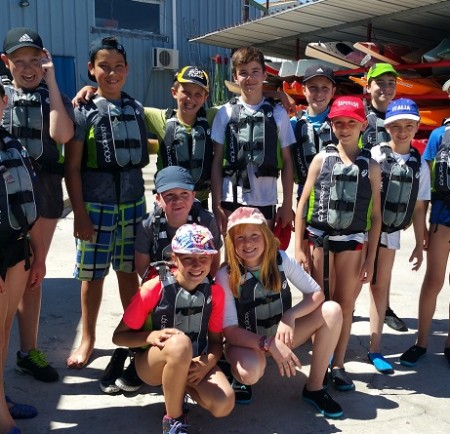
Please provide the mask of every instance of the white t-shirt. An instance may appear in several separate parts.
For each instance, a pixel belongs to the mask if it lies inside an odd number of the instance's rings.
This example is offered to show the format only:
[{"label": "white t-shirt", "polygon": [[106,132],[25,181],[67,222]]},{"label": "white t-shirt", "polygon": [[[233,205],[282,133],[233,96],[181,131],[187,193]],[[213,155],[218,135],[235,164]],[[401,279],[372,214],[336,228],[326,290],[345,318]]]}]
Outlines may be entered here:
[{"label": "white t-shirt", "polygon": [[[431,184],[429,167],[425,160],[422,157],[421,162],[418,196],[416,200],[431,200]],[[385,232],[382,232],[380,242],[388,248],[391,249],[396,250],[400,249],[400,235],[401,231],[397,231],[389,234]],[[371,148],[371,154],[373,159],[380,163],[386,156],[381,151],[380,145],[377,145]],[[400,154],[393,152],[393,156],[397,163],[401,165],[406,164],[411,154]]]},{"label": "white t-shirt", "polygon": [[[317,282],[307,273],[306,273],[301,265],[284,251],[280,251],[284,273],[293,286],[300,290],[304,294],[322,291]],[[223,287],[225,296],[224,305],[223,329],[230,326],[238,325],[238,320],[234,297],[229,286],[229,275],[227,269],[227,265],[223,265],[218,271],[214,280]]]},{"label": "white t-shirt", "polygon": [[[253,164],[248,164],[248,174],[251,190],[247,192],[242,190],[242,180],[237,189],[237,202],[245,205],[262,206],[277,205],[277,179],[273,177],[256,177]],[[281,148],[287,148],[296,141],[294,133],[287,113],[281,105],[276,104],[273,111],[274,118],[278,128],[278,136]],[[211,132],[212,141],[224,146],[226,128],[231,117],[232,113],[232,105],[228,103],[219,109],[214,119]],[[223,177],[221,199],[223,201],[230,202],[234,201],[232,181],[230,177]],[[257,105],[250,105],[246,104],[239,98],[238,102],[251,112],[255,112],[262,106],[264,99]]]}]

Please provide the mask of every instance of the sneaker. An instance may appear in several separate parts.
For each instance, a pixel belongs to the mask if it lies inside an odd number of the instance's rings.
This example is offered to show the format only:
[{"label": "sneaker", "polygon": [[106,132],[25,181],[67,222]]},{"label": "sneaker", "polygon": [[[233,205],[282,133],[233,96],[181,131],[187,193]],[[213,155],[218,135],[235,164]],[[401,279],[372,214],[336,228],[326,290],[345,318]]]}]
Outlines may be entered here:
[{"label": "sneaker", "polygon": [[139,377],[136,371],[135,365],[135,361],[134,356],[131,360],[129,365],[115,381],[115,385],[125,392],[134,392],[140,389],[144,384],[142,380]]},{"label": "sneaker", "polygon": [[383,355],[380,353],[374,353],[368,352],[368,358],[369,360],[375,367],[380,373],[386,374],[390,374],[394,373],[394,370],[392,366],[389,362],[387,362]]},{"label": "sneaker", "polygon": [[398,317],[393,311],[390,307],[386,311],[384,322],[386,325],[394,330],[403,332],[407,332],[408,328],[403,320],[399,318]]},{"label": "sneaker", "polygon": [[5,399],[11,416],[14,419],[28,419],[36,417],[38,413],[38,411],[35,407],[30,405],[17,403],[11,400],[9,396],[5,395]]},{"label": "sneaker", "polygon": [[115,383],[118,378],[122,375],[125,362],[130,350],[123,348],[115,349],[100,381],[100,389],[105,393],[109,394],[113,394],[117,393],[121,390]]},{"label": "sneaker", "polygon": [[342,408],[336,401],[335,402],[332,398],[327,392],[327,391],[323,389],[315,391],[308,391],[305,384],[302,396],[305,401],[311,404],[322,414],[326,417],[331,418],[338,418],[344,415]]},{"label": "sneaker", "polygon": [[355,386],[353,382],[348,376],[344,368],[333,368],[331,372],[332,378],[334,385],[335,388],[340,391],[350,391],[355,389]]},{"label": "sneaker", "polygon": [[57,370],[50,365],[46,360],[46,356],[45,353],[37,349],[31,349],[26,357],[22,357],[20,351],[17,352],[16,369],[22,373],[26,373],[32,375],[36,379],[43,382],[53,382],[58,381],[59,377]]},{"label": "sneaker", "polygon": [[400,356],[400,363],[405,366],[412,367],[416,366],[416,365],[420,358],[424,356],[426,353],[427,349],[416,345],[414,345],[411,347],[405,352]]},{"label": "sneaker", "polygon": [[188,434],[187,428],[188,426],[185,422],[184,415],[176,419],[171,418],[165,414],[162,421],[162,434]]},{"label": "sneaker", "polygon": [[322,385],[324,390],[327,390],[329,386],[329,368],[327,367],[324,377]]},{"label": "sneaker", "polygon": [[231,385],[235,393],[235,403],[243,405],[250,404],[252,400],[252,387],[248,385],[245,385],[241,383],[234,379]]}]

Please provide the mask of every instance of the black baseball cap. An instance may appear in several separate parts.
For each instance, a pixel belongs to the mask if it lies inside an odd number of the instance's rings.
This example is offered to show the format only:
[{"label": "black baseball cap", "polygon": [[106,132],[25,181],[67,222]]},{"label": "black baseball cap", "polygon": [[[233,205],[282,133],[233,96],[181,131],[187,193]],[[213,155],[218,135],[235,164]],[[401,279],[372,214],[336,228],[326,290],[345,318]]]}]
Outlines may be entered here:
[{"label": "black baseball cap", "polygon": [[303,83],[304,83],[310,79],[318,76],[322,76],[327,78],[335,84],[337,84],[336,83],[333,70],[329,67],[321,64],[317,64],[306,68],[303,79]]},{"label": "black baseball cap", "polygon": [[10,54],[20,48],[27,47],[32,47],[43,51],[43,43],[41,38],[38,33],[33,30],[29,28],[24,27],[12,28],[14,29],[9,30],[4,39],[3,44],[3,53]]},{"label": "black baseball cap", "polygon": [[[89,59],[92,63],[94,59],[97,52],[103,49],[110,50],[115,50],[122,54],[126,64],[127,60],[126,52],[122,44],[114,37],[105,37],[105,38],[94,40],[91,44],[89,52]],[[90,80],[96,82],[95,78],[88,70],[88,76]]]},{"label": "black baseball cap", "polygon": [[209,78],[207,72],[195,66],[185,66],[178,72],[175,75],[174,81],[177,81],[181,83],[191,83],[196,84],[200,86],[208,92],[209,92]]}]

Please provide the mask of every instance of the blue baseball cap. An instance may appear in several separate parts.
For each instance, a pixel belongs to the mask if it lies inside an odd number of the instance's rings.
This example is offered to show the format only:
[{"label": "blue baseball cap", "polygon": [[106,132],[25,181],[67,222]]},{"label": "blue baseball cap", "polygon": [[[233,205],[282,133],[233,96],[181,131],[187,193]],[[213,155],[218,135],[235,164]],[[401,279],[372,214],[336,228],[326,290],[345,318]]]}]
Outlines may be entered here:
[{"label": "blue baseball cap", "polygon": [[186,224],[178,228],[171,243],[172,252],[180,254],[210,255],[214,255],[219,252],[215,248],[212,234],[206,227],[195,224]]},{"label": "blue baseball cap", "polygon": [[387,125],[398,120],[407,119],[416,121],[420,121],[420,114],[418,105],[412,100],[407,98],[400,98],[395,100],[394,100],[389,104],[386,112],[385,117],[384,125]]},{"label": "blue baseball cap", "polygon": [[191,175],[188,170],[179,166],[169,166],[162,169],[156,173],[155,178],[155,189],[157,193],[161,193],[174,188],[178,188],[193,191],[195,187],[195,183]]}]

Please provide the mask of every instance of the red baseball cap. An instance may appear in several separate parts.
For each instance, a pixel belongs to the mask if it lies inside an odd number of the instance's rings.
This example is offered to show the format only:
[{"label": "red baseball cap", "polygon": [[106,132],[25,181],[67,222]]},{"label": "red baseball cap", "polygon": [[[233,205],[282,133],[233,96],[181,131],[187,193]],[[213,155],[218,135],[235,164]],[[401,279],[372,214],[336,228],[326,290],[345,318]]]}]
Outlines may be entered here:
[{"label": "red baseball cap", "polygon": [[285,225],[287,226],[282,227],[281,220],[277,220],[274,227],[273,232],[274,236],[280,241],[280,249],[283,250],[287,250],[289,246],[291,238],[292,229],[292,225],[291,224]]},{"label": "red baseball cap", "polygon": [[335,99],[332,105],[329,113],[328,118],[332,119],[338,117],[349,117],[356,120],[360,122],[366,122],[366,115],[364,106],[361,98],[357,97],[348,96],[344,96]]}]

